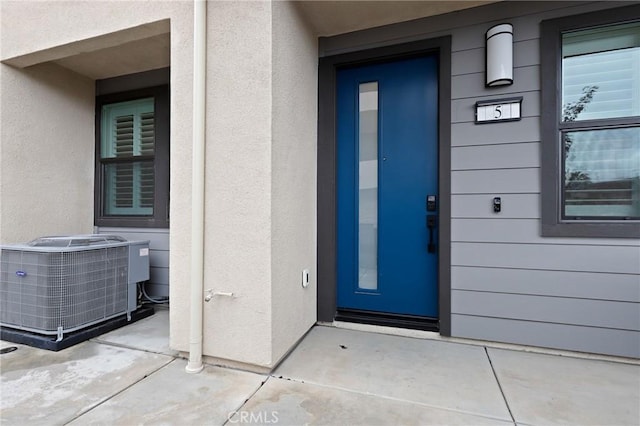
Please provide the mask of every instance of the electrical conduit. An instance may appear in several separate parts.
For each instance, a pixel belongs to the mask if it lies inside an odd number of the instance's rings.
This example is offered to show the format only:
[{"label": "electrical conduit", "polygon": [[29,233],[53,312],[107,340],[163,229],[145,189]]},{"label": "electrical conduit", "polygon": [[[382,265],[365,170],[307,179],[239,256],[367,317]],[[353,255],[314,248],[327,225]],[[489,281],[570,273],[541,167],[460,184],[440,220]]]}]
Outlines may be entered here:
[{"label": "electrical conduit", "polygon": [[193,116],[192,171],[191,262],[190,315],[189,358],[185,371],[189,373],[198,373],[203,370],[202,358],[203,332],[204,257],[204,184],[205,176],[204,172],[205,162],[205,91],[206,69],[206,0],[194,0],[194,19]]}]

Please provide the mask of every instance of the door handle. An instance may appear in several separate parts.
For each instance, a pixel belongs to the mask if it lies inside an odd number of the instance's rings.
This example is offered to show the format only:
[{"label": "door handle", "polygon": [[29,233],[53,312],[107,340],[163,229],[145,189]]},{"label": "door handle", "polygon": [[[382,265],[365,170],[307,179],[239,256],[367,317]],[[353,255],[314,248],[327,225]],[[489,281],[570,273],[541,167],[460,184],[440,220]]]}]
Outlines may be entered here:
[{"label": "door handle", "polygon": [[437,225],[437,215],[427,215],[426,220],[427,227],[429,230],[429,234],[428,253],[436,253],[436,245],[434,241],[434,235],[435,229]]}]

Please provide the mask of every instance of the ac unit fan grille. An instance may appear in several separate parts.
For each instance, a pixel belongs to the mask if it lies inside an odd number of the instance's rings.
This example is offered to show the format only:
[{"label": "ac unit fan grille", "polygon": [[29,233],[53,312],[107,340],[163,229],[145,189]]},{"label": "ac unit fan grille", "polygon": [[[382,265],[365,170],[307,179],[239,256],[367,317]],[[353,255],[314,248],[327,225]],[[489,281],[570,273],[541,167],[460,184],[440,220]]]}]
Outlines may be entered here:
[{"label": "ac unit fan grille", "polygon": [[128,246],[117,246],[78,251],[62,252],[43,252],[3,249],[0,253],[0,322],[5,325],[47,334],[56,334],[61,327],[64,331],[73,331],[87,325],[96,323],[127,311],[128,259]]}]

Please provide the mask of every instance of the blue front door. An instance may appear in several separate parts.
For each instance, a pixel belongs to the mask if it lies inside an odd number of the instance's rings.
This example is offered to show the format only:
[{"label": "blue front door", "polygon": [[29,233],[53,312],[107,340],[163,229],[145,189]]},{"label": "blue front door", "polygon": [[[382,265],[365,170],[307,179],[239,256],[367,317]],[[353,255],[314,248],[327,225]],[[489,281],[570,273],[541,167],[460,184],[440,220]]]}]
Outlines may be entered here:
[{"label": "blue front door", "polygon": [[438,196],[438,101],[437,59],[434,55],[339,70],[337,76],[337,173],[338,309],[345,309],[438,318],[437,255],[437,203],[427,211],[427,196]]}]

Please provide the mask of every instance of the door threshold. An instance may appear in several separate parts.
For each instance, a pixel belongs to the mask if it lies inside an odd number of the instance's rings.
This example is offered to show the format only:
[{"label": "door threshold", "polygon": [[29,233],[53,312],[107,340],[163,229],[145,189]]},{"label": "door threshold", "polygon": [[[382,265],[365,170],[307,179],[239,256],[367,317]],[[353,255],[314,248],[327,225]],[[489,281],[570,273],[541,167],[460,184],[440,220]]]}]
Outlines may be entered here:
[{"label": "door threshold", "polygon": [[439,331],[439,322],[437,318],[423,317],[411,315],[396,314],[384,313],[360,310],[344,309],[339,309],[336,314],[335,321],[344,322],[349,322],[407,329],[437,332]]}]

